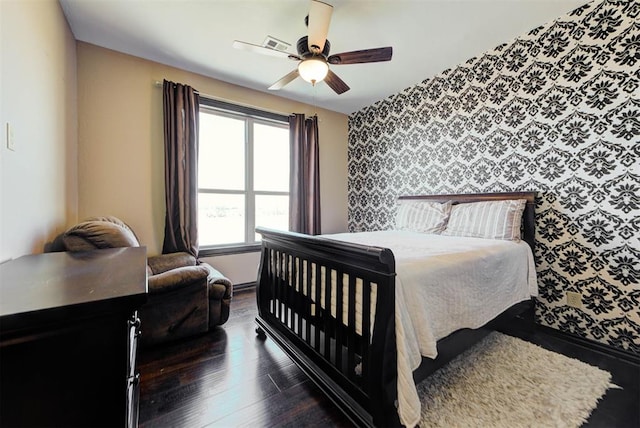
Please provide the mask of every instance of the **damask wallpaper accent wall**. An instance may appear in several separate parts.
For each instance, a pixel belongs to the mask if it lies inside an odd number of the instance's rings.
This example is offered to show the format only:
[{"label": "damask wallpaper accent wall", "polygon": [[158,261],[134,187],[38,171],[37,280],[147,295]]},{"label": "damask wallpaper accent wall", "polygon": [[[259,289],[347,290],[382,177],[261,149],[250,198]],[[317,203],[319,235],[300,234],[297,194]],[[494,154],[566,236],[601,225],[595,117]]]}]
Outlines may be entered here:
[{"label": "damask wallpaper accent wall", "polygon": [[[457,193],[532,190],[540,192],[536,210],[537,237],[536,260],[539,288],[537,323],[639,355],[640,345],[640,1],[605,0],[593,2],[524,35],[351,115],[349,122],[348,168],[349,230],[357,231],[393,228],[397,196],[410,194]],[[565,294],[568,290],[582,294],[582,308],[567,307]]]}]

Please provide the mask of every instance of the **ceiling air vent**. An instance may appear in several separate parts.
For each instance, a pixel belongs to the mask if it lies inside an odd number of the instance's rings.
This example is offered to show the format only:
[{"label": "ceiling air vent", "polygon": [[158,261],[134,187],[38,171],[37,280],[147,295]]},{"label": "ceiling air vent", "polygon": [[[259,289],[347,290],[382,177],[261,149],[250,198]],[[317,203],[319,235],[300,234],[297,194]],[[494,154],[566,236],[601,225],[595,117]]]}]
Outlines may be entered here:
[{"label": "ceiling air vent", "polygon": [[288,49],[291,45],[290,44],[275,38],[271,36],[267,36],[264,42],[263,41],[263,46],[268,48],[273,49],[280,51],[287,51]]}]

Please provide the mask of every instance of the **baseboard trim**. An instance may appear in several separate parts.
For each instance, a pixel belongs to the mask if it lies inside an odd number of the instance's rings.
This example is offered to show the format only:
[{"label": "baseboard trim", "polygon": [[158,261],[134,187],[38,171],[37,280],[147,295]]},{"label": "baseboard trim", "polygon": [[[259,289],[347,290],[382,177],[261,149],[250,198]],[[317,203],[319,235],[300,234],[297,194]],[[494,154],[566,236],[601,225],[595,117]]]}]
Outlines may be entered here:
[{"label": "baseboard trim", "polygon": [[640,356],[623,350],[621,350],[593,340],[584,338],[568,333],[557,330],[547,326],[536,324],[535,328],[538,330],[550,335],[584,347],[608,355],[612,355],[619,359],[624,360],[636,365],[640,366]]},{"label": "baseboard trim", "polygon": [[237,284],[234,284],[234,292],[238,292],[245,291],[252,289],[255,289],[256,285],[256,284],[255,280],[254,282],[250,282]]}]

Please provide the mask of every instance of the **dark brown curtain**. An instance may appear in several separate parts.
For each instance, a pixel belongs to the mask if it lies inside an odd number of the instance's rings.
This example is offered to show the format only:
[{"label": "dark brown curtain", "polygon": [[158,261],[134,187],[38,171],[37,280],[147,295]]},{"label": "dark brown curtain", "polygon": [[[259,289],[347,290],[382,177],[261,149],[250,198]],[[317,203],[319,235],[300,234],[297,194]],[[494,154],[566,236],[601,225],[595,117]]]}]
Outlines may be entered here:
[{"label": "dark brown curtain", "polygon": [[289,227],[291,231],[315,235],[321,233],[320,200],[319,145],[317,116],[305,119],[305,114],[294,114],[289,117],[290,133],[290,145],[291,171],[290,180]]},{"label": "dark brown curtain", "polygon": [[166,202],[165,233],[163,247],[163,253],[171,253],[183,251],[198,257],[197,212],[197,201],[198,197],[197,178],[199,114],[199,95],[189,86],[164,80],[163,89],[164,135],[165,157],[165,190]]}]

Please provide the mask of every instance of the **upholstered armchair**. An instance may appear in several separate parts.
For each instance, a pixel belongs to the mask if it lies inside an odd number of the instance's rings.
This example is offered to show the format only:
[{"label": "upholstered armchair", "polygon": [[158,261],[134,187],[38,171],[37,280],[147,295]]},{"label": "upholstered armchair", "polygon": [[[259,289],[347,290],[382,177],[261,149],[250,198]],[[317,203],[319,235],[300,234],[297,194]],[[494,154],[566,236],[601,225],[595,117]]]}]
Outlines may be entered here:
[{"label": "upholstered armchair", "polygon": [[[142,324],[141,344],[146,345],[157,344],[203,333],[228,320],[233,288],[233,283],[209,264],[200,262],[190,254],[180,252],[148,257],[147,264],[148,286],[148,300],[140,309],[139,314]],[[123,222],[116,217],[107,216],[90,218],[72,227],[60,237],[66,251],[83,251],[107,248],[139,246],[139,242],[133,231]]]}]

